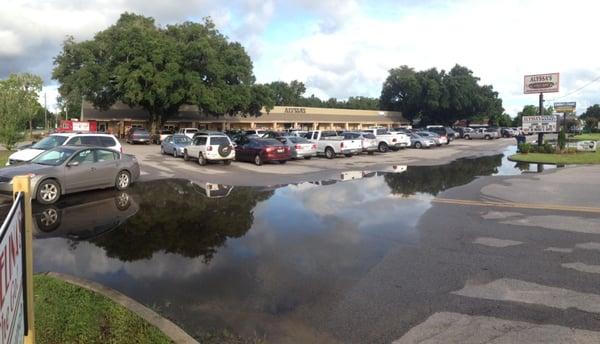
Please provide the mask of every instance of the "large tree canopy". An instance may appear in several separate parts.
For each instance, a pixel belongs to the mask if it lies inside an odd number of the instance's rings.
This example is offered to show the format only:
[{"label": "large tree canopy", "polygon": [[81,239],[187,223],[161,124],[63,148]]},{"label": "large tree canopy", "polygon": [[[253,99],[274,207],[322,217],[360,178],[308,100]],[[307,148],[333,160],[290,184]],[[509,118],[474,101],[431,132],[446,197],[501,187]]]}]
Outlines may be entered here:
[{"label": "large tree canopy", "polygon": [[71,36],[64,42],[62,52],[55,58],[53,75],[61,84],[59,91],[62,98],[69,103],[77,103],[84,97],[98,107],[105,110],[119,100],[133,107],[140,106],[148,111],[154,123],[163,121],[176,114],[182,104],[196,104],[203,112],[216,115],[244,113],[259,116],[261,107],[272,108],[270,93],[261,86],[255,85],[252,62],[245,50],[239,43],[230,41],[218,31],[208,18],[202,23],[187,22],[162,28],[156,25],[154,19],[125,12],[114,25],[96,34],[91,41],[76,42]]},{"label": "large tree canopy", "polygon": [[11,74],[6,80],[0,80],[0,142],[8,149],[12,149],[17,142],[23,137],[22,133],[26,126],[27,122],[29,122],[30,133],[36,115],[39,111],[41,107],[38,101],[38,95],[42,88],[42,81],[41,77],[27,73],[22,74]]},{"label": "large tree canopy", "polygon": [[443,70],[439,71],[434,68],[423,71],[417,71],[407,66],[403,66],[390,70],[389,75],[383,85],[380,100],[381,108],[385,110],[401,111],[406,119],[419,121],[424,124],[451,124],[457,120],[465,119],[469,120],[477,116],[484,116],[488,118],[500,116],[504,113],[501,100],[491,85],[479,85],[479,78],[475,77],[472,71],[465,67],[456,64],[448,73]]}]

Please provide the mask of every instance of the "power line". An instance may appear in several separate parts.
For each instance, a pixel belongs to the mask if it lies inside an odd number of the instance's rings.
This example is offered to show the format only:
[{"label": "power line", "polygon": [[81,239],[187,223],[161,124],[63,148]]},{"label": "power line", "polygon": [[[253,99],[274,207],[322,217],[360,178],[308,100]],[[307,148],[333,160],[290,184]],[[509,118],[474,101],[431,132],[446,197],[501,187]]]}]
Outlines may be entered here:
[{"label": "power line", "polygon": [[576,89],[562,96],[547,100],[548,102],[557,100],[561,99],[578,92],[583,89],[600,80],[600,76],[597,77],[588,83],[583,86]]}]

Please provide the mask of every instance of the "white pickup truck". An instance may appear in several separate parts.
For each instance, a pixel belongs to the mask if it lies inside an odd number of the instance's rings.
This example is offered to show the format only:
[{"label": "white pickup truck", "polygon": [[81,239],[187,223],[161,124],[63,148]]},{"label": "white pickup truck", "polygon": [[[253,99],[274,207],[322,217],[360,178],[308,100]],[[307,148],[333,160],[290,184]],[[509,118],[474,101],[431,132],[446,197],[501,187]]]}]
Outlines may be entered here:
[{"label": "white pickup truck", "polygon": [[360,139],[350,139],[346,140],[343,136],[339,136],[335,131],[326,131],[316,130],[307,132],[303,136],[313,143],[317,144],[317,154],[322,155],[329,159],[333,159],[336,155],[343,154],[348,157],[362,153],[362,143]]},{"label": "white pickup truck", "polygon": [[398,149],[409,147],[411,143],[409,136],[404,133],[395,131],[390,131],[385,128],[371,128],[367,129],[363,129],[362,132],[370,133],[376,136],[378,143],[378,150],[383,153],[392,150],[400,150]]}]

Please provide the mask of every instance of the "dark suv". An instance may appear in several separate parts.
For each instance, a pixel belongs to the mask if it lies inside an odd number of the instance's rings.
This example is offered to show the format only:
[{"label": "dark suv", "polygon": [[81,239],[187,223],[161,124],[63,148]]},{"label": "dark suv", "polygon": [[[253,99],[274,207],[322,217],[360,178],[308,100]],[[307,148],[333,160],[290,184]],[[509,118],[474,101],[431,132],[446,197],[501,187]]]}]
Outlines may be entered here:
[{"label": "dark suv", "polygon": [[131,144],[140,143],[150,144],[152,137],[148,131],[144,128],[134,127],[136,128],[131,128],[128,132],[126,136],[126,142]]}]

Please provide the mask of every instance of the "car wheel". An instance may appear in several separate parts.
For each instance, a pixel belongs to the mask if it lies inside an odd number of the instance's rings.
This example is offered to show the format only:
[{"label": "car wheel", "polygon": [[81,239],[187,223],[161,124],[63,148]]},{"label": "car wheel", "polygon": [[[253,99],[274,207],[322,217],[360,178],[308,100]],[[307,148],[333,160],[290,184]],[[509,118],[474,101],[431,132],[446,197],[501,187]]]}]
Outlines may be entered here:
[{"label": "car wheel", "polygon": [[116,179],[115,186],[117,190],[123,190],[128,188],[131,183],[131,177],[129,173],[127,171],[123,170],[118,173]]},{"label": "car wheel", "polygon": [[325,150],[325,155],[327,159],[333,159],[335,157],[335,153],[333,149],[334,148],[328,147]]},{"label": "car wheel", "polygon": [[385,153],[388,152],[389,148],[387,144],[388,143],[382,142],[381,142],[378,147],[378,148],[381,153]]},{"label": "car wheel", "polygon": [[187,150],[184,150],[184,154],[183,157],[184,161],[189,161],[189,156]]},{"label": "car wheel", "polygon": [[172,155],[173,153],[173,157],[178,158],[178,156],[177,149],[174,149]]},{"label": "car wheel", "polygon": [[231,165],[232,160],[224,160],[224,165],[227,165],[225,166],[230,165]]},{"label": "car wheel", "polygon": [[470,140],[472,138],[468,135],[464,135],[464,139]]},{"label": "car wheel", "polygon": [[484,138],[487,140],[490,140],[492,138],[488,135],[487,134]]},{"label": "car wheel", "polygon": [[305,160],[309,160],[313,157],[309,156],[305,156],[304,158]]},{"label": "car wheel", "polygon": [[255,165],[260,166],[263,164],[262,158],[261,158],[259,154],[258,154],[254,157],[254,161]]},{"label": "car wheel", "polygon": [[54,180],[49,179],[42,182],[39,186],[37,192],[37,196],[36,198],[39,203],[44,204],[52,204],[56,202],[60,198],[61,190],[60,185]]},{"label": "car wheel", "polygon": [[207,160],[205,158],[202,153],[199,153],[198,160],[198,164],[201,166],[203,166],[207,164]]},{"label": "car wheel", "polygon": [[282,160],[278,162],[281,164],[286,164],[287,160]]},{"label": "car wheel", "polygon": [[164,155],[165,153],[164,147],[161,145],[160,150],[161,155]]},{"label": "car wheel", "polygon": [[60,226],[61,220],[61,213],[59,209],[54,206],[49,206],[43,210],[40,214],[35,216],[36,223],[39,230],[43,232],[47,233],[51,232],[55,230]]},{"label": "car wheel", "polygon": [[121,211],[127,210],[130,207],[131,203],[131,198],[127,192],[123,191],[122,191],[115,196],[115,206]]},{"label": "car wheel", "polygon": [[420,149],[422,148],[422,144],[420,142],[416,142],[414,146],[416,147],[414,148]]}]

